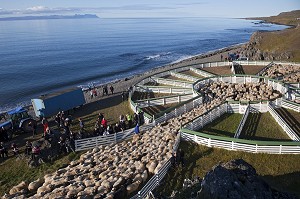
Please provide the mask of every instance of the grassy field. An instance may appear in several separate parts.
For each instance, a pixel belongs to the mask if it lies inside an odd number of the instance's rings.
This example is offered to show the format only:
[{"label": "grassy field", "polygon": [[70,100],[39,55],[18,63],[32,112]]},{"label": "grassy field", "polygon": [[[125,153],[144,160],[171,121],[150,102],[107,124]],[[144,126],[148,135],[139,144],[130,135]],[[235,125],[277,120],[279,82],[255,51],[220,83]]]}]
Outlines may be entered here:
[{"label": "grassy field", "polygon": [[[242,158],[253,166],[261,177],[268,183],[275,188],[282,191],[287,191],[295,193],[300,197],[300,188],[299,190],[300,182],[300,155],[281,155],[259,154],[255,154],[243,152],[229,151],[221,149],[204,147],[206,146],[197,145],[191,142],[182,141],[180,144],[180,148],[185,152],[185,165],[170,169],[160,187],[155,191],[165,196],[169,196],[172,192],[172,190],[181,190],[183,182],[185,178],[193,178],[197,176],[202,178],[207,172],[211,170],[213,166],[221,162],[226,162],[233,159]],[[186,198],[183,194],[182,198]]]},{"label": "grassy field", "polygon": [[18,184],[22,181],[30,182],[44,176],[46,174],[54,172],[58,169],[69,163],[73,160],[78,159],[82,153],[71,153],[66,156],[62,156],[57,160],[56,161],[43,164],[36,168],[29,168],[27,165],[26,159],[22,159],[10,158],[4,162],[0,164],[0,196],[4,195],[4,193],[8,193],[10,189],[14,186]]},{"label": "grassy field", "polygon": [[295,132],[300,136],[300,113],[297,112],[289,109],[281,108],[277,108],[279,109],[275,109],[279,114],[289,125],[294,131]]},{"label": "grassy field", "polygon": [[[43,176],[48,173],[54,172],[59,168],[73,160],[79,158],[81,153],[71,153],[65,156],[61,156],[53,162],[43,164],[36,168],[30,169],[27,165],[27,159],[22,159],[18,160],[14,157],[10,157],[4,161],[0,159],[1,162],[0,167],[0,196],[9,191],[12,186],[16,185],[22,181],[25,180],[29,182]],[[72,116],[74,120],[72,125],[71,130],[75,132],[79,130],[79,123],[77,118],[82,118],[86,126],[86,130],[92,131],[98,115],[101,112],[108,121],[109,124],[113,124],[119,121],[119,115],[128,113],[133,114],[129,106],[128,101],[122,101],[121,95],[109,98],[103,99],[86,105],[77,111]],[[31,138],[31,140],[34,140],[29,133],[18,138],[19,139],[28,139],[27,137]],[[55,129],[55,123],[51,122],[50,125],[52,129]],[[35,137],[36,140],[41,137],[40,135]],[[23,153],[23,148],[21,148],[21,152]],[[14,142],[18,142],[15,139]],[[20,144],[17,146],[21,146]]]},{"label": "grassy field", "polygon": [[248,117],[241,133],[240,138],[245,139],[257,140],[270,141],[291,141],[290,139],[280,126],[279,126],[273,118],[270,113],[250,113]]},{"label": "grassy field", "polygon": [[242,114],[232,114],[226,113],[211,123],[205,126],[201,129],[198,131],[208,134],[215,135],[229,137],[233,137],[243,116]]},{"label": "grassy field", "polygon": [[[277,54],[289,52],[293,55],[289,59],[286,57],[282,57],[282,60],[295,61],[300,61],[300,27],[296,28],[292,28],[280,31],[268,32],[263,32],[258,35],[261,37],[260,42],[256,44],[256,48],[257,48],[265,52],[275,53]],[[281,13],[277,16],[265,17],[251,18],[258,20],[264,20],[271,23],[275,23],[294,26],[294,27],[299,24],[299,20],[296,19],[300,17],[300,9],[295,11]]]}]

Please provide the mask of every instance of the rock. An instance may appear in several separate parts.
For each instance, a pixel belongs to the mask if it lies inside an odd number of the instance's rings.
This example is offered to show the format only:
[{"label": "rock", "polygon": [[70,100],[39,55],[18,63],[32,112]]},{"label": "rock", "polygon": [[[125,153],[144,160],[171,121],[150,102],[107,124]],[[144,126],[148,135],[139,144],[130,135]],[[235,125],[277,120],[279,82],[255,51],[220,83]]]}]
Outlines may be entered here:
[{"label": "rock", "polygon": [[[217,165],[210,171],[206,174],[202,181],[200,190],[198,193],[198,197],[203,198],[241,198],[245,199],[260,198],[264,199],[283,198],[297,198],[285,193],[280,193],[274,190],[264,181],[256,174],[256,170],[248,163],[241,159],[237,159],[221,164]],[[279,193],[280,197],[277,197]]]}]

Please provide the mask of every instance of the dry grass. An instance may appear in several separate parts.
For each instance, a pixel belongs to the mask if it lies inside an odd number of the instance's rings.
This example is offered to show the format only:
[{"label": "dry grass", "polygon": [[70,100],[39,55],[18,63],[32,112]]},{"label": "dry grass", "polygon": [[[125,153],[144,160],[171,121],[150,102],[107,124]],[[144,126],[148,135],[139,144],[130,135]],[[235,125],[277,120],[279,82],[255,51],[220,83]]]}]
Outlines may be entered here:
[{"label": "dry grass", "polygon": [[227,75],[227,74],[231,75],[232,73],[230,67],[231,66],[222,66],[220,67],[206,67],[202,69],[202,70],[218,75]]},{"label": "dry grass", "polygon": [[169,108],[177,105],[179,103],[173,103],[164,105],[151,106],[143,108],[142,109],[142,110],[150,115],[155,115],[163,111],[164,111]]},{"label": "dry grass", "polygon": [[250,113],[247,119],[240,136],[241,139],[259,140],[266,141],[291,141],[287,134],[284,131],[276,122],[270,113]]},{"label": "dry grass", "polygon": [[255,75],[256,74],[262,70],[265,66],[251,65],[243,65],[242,67],[244,71],[245,74]]},{"label": "dry grass", "polygon": [[163,78],[175,80],[184,81],[188,81],[192,82],[194,81],[189,80],[176,77],[171,75],[166,75],[168,76],[161,77]]},{"label": "dry grass", "polygon": [[147,99],[151,98],[155,98],[167,96],[173,95],[175,94],[166,93],[162,93],[146,92],[141,92],[135,91],[133,94],[132,99],[133,101]]},{"label": "dry grass", "polygon": [[184,71],[180,72],[180,73],[188,75],[193,76],[197,78],[204,78],[204,77],[190,70],[188,70]]}]

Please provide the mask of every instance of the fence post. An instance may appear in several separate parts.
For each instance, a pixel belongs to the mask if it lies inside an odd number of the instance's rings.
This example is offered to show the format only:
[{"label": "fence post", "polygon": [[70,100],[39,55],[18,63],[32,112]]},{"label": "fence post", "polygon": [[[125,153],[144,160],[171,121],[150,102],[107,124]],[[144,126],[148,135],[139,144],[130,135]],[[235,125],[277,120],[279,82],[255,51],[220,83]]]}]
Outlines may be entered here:
[{"label": "fence post", "polygon": [[256,143],[255,153],[259,152],[258,151],[258,145]]},{"label": "fence post", "polygon": [[186,110],[186,104],[184,104],[184,113],[188,112]]},{"label": "fence post", "polygon": [[159,184],[159,173],[157,173],[156,176],[156,183],[158,187]]},{"label": "fence post", "polygon": [[175,115],[177,118],[177,108],[175,108]]},{"label": "fence post", "polygon": [[197,144],[197,137],[198,136],[194,135],[194,140]]},{"label": "fence post", "polygon": [[282,154],[282,145],[280,145],[279,152],[279,154]]},{"label": "fence post", "polygon": [[211,147],[211,138],[209,138],[208,143],[208,147]]},{"label": "fence post", "polygon": [[164,115],[165,121],[166,123],[167,118],[167,114],[166,113]]},{"label": "fence post", "polygon": [[234,148],[234,142],[232,140],[231,149],[232,151]]},{"label": "fence post", "polygon": [[210,118],[210,122],[212,122],[212,111],[209,112]]},{"label": "fence post", "polygon": [[114,136],[115,140],[115,143],[117,143],[117,134],[115,132]]}]

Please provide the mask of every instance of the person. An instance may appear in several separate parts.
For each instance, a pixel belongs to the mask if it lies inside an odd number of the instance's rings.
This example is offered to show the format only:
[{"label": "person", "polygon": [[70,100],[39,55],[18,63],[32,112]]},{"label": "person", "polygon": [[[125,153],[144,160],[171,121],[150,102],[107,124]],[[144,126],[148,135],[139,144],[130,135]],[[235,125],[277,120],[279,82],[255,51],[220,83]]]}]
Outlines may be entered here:
[{"label": "person", "polygon": [[30,155],[30,154],[32,150],[32,143],[28,141],[26,141],[25,149],[25,153],[26,155]]},{"label": "person", "polygon": [[14,143],[12,143],[11,147],[15,157],[16,156],[19,154],[19,150],[16,144]]},{"label": "person", "polygon": [[93,92],[93,96],[96,97],[97,97],[97,91],[95,87],[92,91]]},{"label": "person", "polygon": [[122,131],[126,130],[125,117],[122,113],[119,118],[119,124],[120,122],[121,129],[124,129]]},{"label": "person", "polygon": [[125,101],[125,94],[123,90],[122,95],[122,101]]},{"label": "person", "polygon": [[0,144],[0,154],[2,158],[5,158],[5,156],[8,157],[8,152],[6,147],[2,141]]},{"label": "person", "polygon": [[137,124],[134,130],[135,134],[139,134],[140,132],[139,128],[139,124]]},{"label": "person", "polygon": [[121,131],[120,126],[119,128],[119,123],[116,123],[115,127],[114,125],[114,132],[117,133]]},{"label": "person", "polygon": [[66,147],[65,144],[65,140],[61,135],[58,142],[58,143],[60,147],[59,150],[62,154],[63,151],[64,153],[66,148],[64,147]]},{"label": "person", "polygon": [[107,121],[103,116],[102,122],[101,120],[101,124],[105,130],[106,128],[107,130]]},{"label": "person", "polygon": [[128,128],[131,128],[132,126],[132,116],[130,114],[126,114],[126,116],[128,123]]},{"label": "person", "polygon": [[39,145],[38,144],[34,145],[34,147],[32,149],[32,159],[33,161],[37,161],[39,157],[40,153],[41,150]]},{"label": "person", "polygon": [[92,100],[94,94],[92,89],[91,91],[90,89],[90,96]]},{"label": "person", "polygon": [[113,129],[111,125],[108,125],[107,130],[108,135],[109,134],[113,134],[113,132],[114,134]]},{"label": "person", "polygon": [[221,53],[221,61],[223,61],[223,55]]},{"label": "person", "polygon": [[101,122],[104,117],[105,116],[101,113],[99,113],[98,116],[99,121]]},{"label": "person", "polygon": [[46,131],[47,129],[49,125],[48,126],[48,122],[46,118],[44,117],[43,116],[42,122],[44,133],[44,137],[46,133]]},{"label": "person", "polygon": [[67,153],[71,152],[69,151],[75,152],[75,151],[72,146],[71,141],[69,138],[66,138],[65,144],[66,150]]},{"label": "person", "polygon": [[108,97],[108,88],[106,84],[104,87],[105,93]]},{"label": "person", "polygon": [[135,125],[138,124],[139,120],[139,117],[137,113],[134,113],[134,119]]},{"label": "person", "polygon": [[61,121],[60,114],[61,114],[59,111],[58,113],[55,117],[55,121],[57,125],[57,128],[61,127],[60,126],[60,119]]},{"label": "person", "polygon": [[80,130],[83,131],[84,131],[84,127],[85,127],[84,123],[81,118],[79,118],[79,122]]},{"label": "person", "polygon": [[179,151],[181,162],[180,162],[183,167],[184,165],[184,151],[180,149],[179,150]]},{"label": "person", "polygon": [[31,125],[33,135],[32,136],[33,138],[36,134],[37,128],[36,122],[34,121],[30,121],[29,124],[30,127]]},{"label": "person", "polygon": [[9,140],[9,138],[7,130],[6,131],[5,127],[2,127],[0,132],[1,138],[1,140],[5,141]]},{"label": "person", "polygon": [[144,124],[144,113],[141,109],[138,114],[139,118],[139,122],[137,122],[141,125]]},{"label": "person", "polygon": [[110,89],[112,96],[114,93],[114,88],[111,84]]}]

